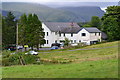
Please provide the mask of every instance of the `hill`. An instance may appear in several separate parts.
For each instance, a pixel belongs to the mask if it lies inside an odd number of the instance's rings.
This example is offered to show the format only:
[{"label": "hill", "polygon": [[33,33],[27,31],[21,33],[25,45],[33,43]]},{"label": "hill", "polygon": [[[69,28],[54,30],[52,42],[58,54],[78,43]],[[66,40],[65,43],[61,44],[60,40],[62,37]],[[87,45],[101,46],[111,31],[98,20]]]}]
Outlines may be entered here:
[{"label": "hill", "polygon": [[82,6],[78,7],[65,7],[59,8],[59,9],[72,12],[73,13],[78,17],[75,19],[81,19],[81,18],[86,21],[83,22],[87,22],[90,21],[92,16],[95,16],[102,17],[104,13],[105,12],[101,10],[100,7],[94,6]]},{"label": "hill", "polygon": [[[14,2],[3,2],[2,5],[3,10],[2,8],[3,15],[7,14],[6,13],[6,12],[11,11],[15,14],[14,15],[18,17],[24,13],[28,14],[29,13],[34,13],[38,15],[40,19],[40,20],[44,21],[57,22],[72,22],[70,21],[78,22],[82,22],[89,21],[92,16],[99,16],[99,17],[103,16],[104,12],[98,7],[94,6],[95,7],[87,7],[86,9],[86,6],[82,7],[71,7],[67,8],[69,7],[65,8],[53,8],[43,5],[36,3],[22,3],[18,2],[20,3]],[[88,11],[91,9],[92,9],[92,11]],[[73,10],[74,8],[76,10]],[[71,8],[72,10],[70,10]],[[87,10],[84,10],[85,9]],[[78,11],[80,12],[77,12]],[[87,13],[84,13],[85,12]]]},{"label": "hill", "polygon": [[[85,50],[73,50],[53,51],[55,50],[48,52],[50,53],[39,53],[38,57],[39,56],[46,61],[51,61],[55,64],[45,63],[38,65],[34,65],[18,66],[4,67],[2,68],[3,72],[3,78],[118,78],[118,41],[114,41],[116,42],[111,42],[89,46],[82,48]],[[73,61],[69,63],[65,63],[69,61],[71,60]],[[55,61],[58,61],[58,63],[55,63]],[[62,61],[62,63],[59,63],[59,61]]]},{"label": "hill", "polygon": [[120,6],[120,0],[118,3],[118,6]]}]

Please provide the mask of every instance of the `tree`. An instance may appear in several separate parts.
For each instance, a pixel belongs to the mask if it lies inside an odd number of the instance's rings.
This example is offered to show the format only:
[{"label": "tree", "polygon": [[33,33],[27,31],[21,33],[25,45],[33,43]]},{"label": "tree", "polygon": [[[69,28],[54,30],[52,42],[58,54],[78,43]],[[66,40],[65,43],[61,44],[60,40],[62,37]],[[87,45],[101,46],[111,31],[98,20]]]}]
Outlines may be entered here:
[{"label": "tree", "polygon": [[78,22],[80,23],[76,23],[81,27],[85,27],[83,26],[89,24],[89,22],[88,22]]},{"label": "tree", "polygon": [[107,34],[108,35],[108,39],[109,41],[120,40],[120,6],[109,6],[111,7],[107,7],[105,15],[102,17],[102,26],[101,30]]},{"label": "tree", "polygon": [[[19,39],[22,44],[23,42],[23,46],[25,44],[29,45],[29,47],[32,47],[32,50],[34,46],[36,46],[38,50],[39,48],[39,44],[40,46],[44,44],[45,44],[44,36],[45,34],[43,31],[42,24],[40,20],[39,20],[37,15],[35,14],[31,15],[33,14],[29,14],[27,17],[25,14],[23,14],[20,19],[19,22],[20,25],[19,30],[19,36],[21,37],[25,36],[23,40],[20,38]],[[24,35],[23,33],[24,31]]]},{"label": "tree", "polygon": [[91,21],[90,23],[92,27],[95,27],[100,28],[101,24],[101,21],[98,16],[92,16]]},{"label": "tree", "polygon": [[36,28],[34,33],[35,35],[34,34],[35,41],[34,39],[35,43],[36,47],[37,45],[37,49],[39,49],[39,44],[40,46],[46,43],[45,42],[44,35],[45,37],[44,29],[42,28],[42,24],[38,18],[38,17],[35,13],[33,16],[34,20],[33,18],[34,22],[34,24],[35,28]]},{"label": "tree", "polygon": [[64,45],[68,46],[70,41],[68,38],[65,38]]},{"label": "tree", "polygon": [[90,24],[86,24],[82,27],[91,27],[91,25]]},{"label": "tree", "polygon": [[13,13],[9,12],[8,13],[6,17],[2,17],[2,45],[7,46],[10,44],[16,44],[16,23],[17,23],[15,19],[15,15],[14,17]]},{"label": "tree", "polygon": [[19,34],[18,39],[18,44],[25,46],[23,45],[27,44],[26,36],[27,32],[26,33],[27,29],[27,18],[26,14],[23,14],[20,18],[20,20],[18,22],[18,36]]},{"label": "tree", "polygon": [[92,16],[92,17],[90,22],[82,23],[77,23],[82,27],[96,27],[100,29],[101,25],[101,19],[97,16]]},{"label": "tree", "polygon": [[0,13],[0,48],[2,44],[2,15]]}]

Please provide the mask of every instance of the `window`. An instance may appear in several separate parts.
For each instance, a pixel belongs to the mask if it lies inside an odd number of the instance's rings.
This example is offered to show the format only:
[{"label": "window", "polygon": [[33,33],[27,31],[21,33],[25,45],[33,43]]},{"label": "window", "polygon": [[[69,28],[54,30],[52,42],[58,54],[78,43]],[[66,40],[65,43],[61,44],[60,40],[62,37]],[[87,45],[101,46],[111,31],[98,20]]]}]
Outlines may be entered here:
[{"label": "window", "polygon": [[71,33],[71,37],[73,37],[73,33]]},{"label": "window", "polygon": [[96,35],[98,33],[95,33],[95,37]]},{"label": "window", "polygon": [[47,35],[48,37],[48,33],[47,31]]},{"label": "window", "polygon": [[73,40],[71,40],[71,43],[73,43]]},{"label": "window", "polygon": [[81,40],[78,41],[81,42]]},{"label": "window", "polygon": [[61,37],[61,33],[59,33],[60,38]]},{"label": "window", "polygon": [[82,33],[82,36],[86,36],[86,33]]},{"label": "window", "polygon": [[76,40],[74,40],[74,43],[76,43]]},{"label": "window", "polygon": [[63,34],[64,36],[65,38],[65,33]]},{"label": "window", "polygon": [[55,40],[55,43],[57,43],[57,40]]},{"label": "window", "polygon": [[99,31],[99,35],[100,37],[100,33]]},{"label": "window", "polygon": [[55,35],[57,35],[57,32],[55,32]]},{"label": "window", "polygon": [[50,41],[46,40],[46,44],[50,43],[48,42]]}]

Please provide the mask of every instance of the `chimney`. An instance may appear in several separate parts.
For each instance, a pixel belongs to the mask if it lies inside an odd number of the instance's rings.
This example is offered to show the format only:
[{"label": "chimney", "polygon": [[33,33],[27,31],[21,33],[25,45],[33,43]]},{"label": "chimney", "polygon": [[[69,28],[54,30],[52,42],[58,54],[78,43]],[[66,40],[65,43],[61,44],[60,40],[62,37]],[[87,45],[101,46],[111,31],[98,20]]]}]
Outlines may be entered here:
[{"label": "chimney", "polygon": [[71,25],[72,28],[74,25],[74,23],[72,21],[70,25]]}]

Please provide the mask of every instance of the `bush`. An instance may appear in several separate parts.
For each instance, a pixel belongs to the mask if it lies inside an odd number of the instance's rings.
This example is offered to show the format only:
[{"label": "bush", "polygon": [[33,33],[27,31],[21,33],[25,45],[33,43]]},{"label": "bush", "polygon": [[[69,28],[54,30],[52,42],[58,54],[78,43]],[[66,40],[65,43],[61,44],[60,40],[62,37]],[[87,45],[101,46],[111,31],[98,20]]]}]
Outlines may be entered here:
[{"label": "bush", "polygon": [[78,45],[77,46],[73,46],[69,45],[70,46],[65,46],[64,49],[68,49],[77,48],[88,46],[84,43],[78,43]]},{"label": "bush", "polygon": [[20,64],[19,55],[17,54],[12,54],[14,55],[10,55],[8,59],[9,59],[9,65],[19,65]]},{"label": "bush", "polygon": [[32,64],[36,62],[37,61],[39,57],[38,57],[35,55],[23,55],[23,57],[26,65],[27,64],[31,64],[32,62]]},{"label": "bush", "polygon": [[11,51],[5,50],[3,51],[2,52],[2,58],[8,58],[10,55]]},{"label": "bush", "polygon": [[9,66],[10,64],[9,62],[9,58],[4,58],[2,61],[2,65],[5,66]]},{"label": "bush", "polygon": [[37,61],[39,57],[36,55],[27,55],[23,53],[21,53],[11,54],[10,52],[6,51],[4,51],[2,59],[2,66],[6,66],[17,65],[21,65],[30,64],[37,63]]}]

